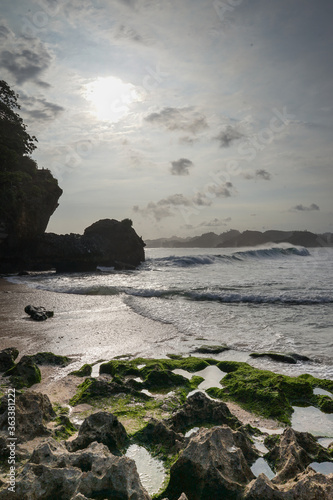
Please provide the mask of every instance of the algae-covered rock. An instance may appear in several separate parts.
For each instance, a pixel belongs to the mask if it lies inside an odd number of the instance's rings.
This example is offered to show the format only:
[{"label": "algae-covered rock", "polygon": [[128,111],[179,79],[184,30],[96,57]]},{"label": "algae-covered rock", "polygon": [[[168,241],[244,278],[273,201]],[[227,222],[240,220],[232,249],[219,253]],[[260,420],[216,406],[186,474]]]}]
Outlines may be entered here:
[{"label": "algae-covered rock", "polygon": [[267,357],[275,361],[280,362],[292,364],[296,364],[297,360],[291,355],[281,353],[271,352],[266,352],[258,353],[260,352],[255,352],[250,354],[250,356],[254,358]]},{"label": "algae-covered rock", "polygon": [[55,420],[56,424],[57,422],[57,427],[53,430],[54,436],[58,439],[66,439],[72,435],[78,430],[70,420],[67,415],[60,414]]},{"label": "algae-covered rock", "polygon": [[19,352],[16,348],[12,347],[4,349],[0,353],[0,372],[3,372],[8,370],[14,366],[15,364],[15,360],[18,356]]},{"label": "algae-covered rock", "polygon": [[89,364],[85,364],[78,370],[77,370],[70,372],[70,375],[73,375],[79,377],[87,377],[91,375],[92,371],[92,366]]},{"label": "algae-covered rock", "polygon": [[41,382],[41,373],[37,365],[33,361],[30,357],[24,357],[13,367],[4,373],[5,378],[9,375],[12,386],[18,389],[25,387],[30,387],[35,384]]},{"label": "algae-covered rock", "polygon": [[222,399],[235,401],[248,410],[268,418],[273,418],[290,425],[290,418],[293,411],[292,404],[308,405],[313,404],[313,388],[319,379],[309,379],[306,377],[290,377],[265,370],[261,370],[254,368],[246,363],[221,361],[216,365],[222,370],[228,373],[223,379],[223,389],[211,388],[206,391],[213,397]]},{"label": "algae-covered rock", "polygon": [[[50,401],[47,395],[31,391],[23,394],[16,394],[15,403],[15,432],[18,442],[24,442],[38,436],[49,435],[50,431],[46,428],[45,424],[51,420],[56,416],[54,412]],[[8,397],[4,396],[1,401],[0,408],[0,430],[8,431]]]},{"label": "algae-covered rock", "polygon": [[181,375],[175,374],[171,370],[165,369],[158,364],[146,367],[141,370],[141,374],[144,380],[144,387],[154,390],[165,389],[182,386],[190,388],[190,382],[186,378]]},{"label": "algae-covered rock", "polygon": [[194,352],[212,354],[217,354],[231,349],[225,344],[221,345],[203,345],[197,348],[196,348]]},{"label": "algae-covered rock", "polygon": [[71,361],[71,359],[66,356],[58,355],[55,354],[51,352],[42,352],[32,355],[26,355],[21,359],[25,359],[29,358],[35,363],[38,365],[42,365],[63,366],[67,366]]},{"label": "algae-covered rock", "polygon": [[119,449],[123,448],[127,439],[127,434],[125,428],[119,421],[117,417],[110,413],[106,412],[98,412],[91,415],[85,419],[79,431],[78,437],[74,440],[66,443],[68,450],[72,452],[85,448],[91,443],[95,441],[105,444],[110,450],[110,451],[118,453]]},{"label": "algae-covered rock", "polygon": [[70,399],[70,404],[74,406],[83,403],[85,403],[103,398],[107,398],[119,394],[130,394],[135,397],[145,400],[151,399],[148,395],[141,393],[130,387],[124,384],[120,384],[114,381],[98,380],[94,378],[86,378],[83,383],[78,386],[77,394]]}]

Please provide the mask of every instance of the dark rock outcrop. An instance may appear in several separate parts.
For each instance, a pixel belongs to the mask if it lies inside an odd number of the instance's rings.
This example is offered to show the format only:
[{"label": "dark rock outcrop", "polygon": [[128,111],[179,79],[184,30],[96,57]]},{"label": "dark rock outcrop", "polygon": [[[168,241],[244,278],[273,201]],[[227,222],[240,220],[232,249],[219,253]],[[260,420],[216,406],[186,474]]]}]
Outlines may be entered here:
[{"label": "dark rock outcrop", "polygon": [[[50,431],[46,428],[45,423],[56,417],[51,404],[51,403],[47,395],[34,392],[27,392],[23,394],[17,394],[15,400],[16,404],[15,415],[15,434],[18,439],[18,442],[24,442],[39,436],[49,435]],[[8,429],[8,399],[5,395],[0,402],[0,430],[6,432]]]},{"label": "dark rock outcrop", "polygon": [[15,360],[18,356],[19,352],[16,348],[12,347],[11,348],[7,348],[1,351],[0,354],[0,372],[3,372],[8,370],[14,366],[15,366]]},{"label": "dark rock outcrop", "polygon": [[193,395],[189,396],[183,406],[178,411],[173,414],[171,418],[166,421],[170,428],[176,432],[185,432],[193,427],[208,424],[219,425],[226,424],[233,428],[240,428],[241,424],[236,417],[233,416],[225,403],[216,401],[209,399],[203,392],[195,392]]},{"label": "dark rock outcrop", "polygon": [[80,428],[78,437],[75,440],[67,442],[67,448],[71,451],[76,451],[85,448],[94,441],[105,444],[113,452],[119,453],[119,448],[123,447],[127,439],[127,434],[125,428],[113,414],[106,412],[97,412],[86,418]]},{"label": "dark rock outcrop", "polygon": [[[40,444],[35,450],[29,462],[17,476],[15,492],[9,496],[14,500],[21,500],[26,498],[43,499],[60,499],[64,500],[88,498],[103,498],[146,500],[150,500],[150,496],[142,486],[139,477],[134,461],[126,457],[113,456],[105,445],[94,442],[87,449],[73,453],[69,453],[64,446],[51,438],[47,440]],[[0,493],[0,500],[8,498],[8,491],[3,489]]]},{"label": "dark rock outcrop", "polygon": [[15,365],[4,373],[4,377],[8,376],[10,377],[11,385],[17,389],[20,389],[24,387],[30,387],[35,384],[41,382],[41,373],[38,367],[34,362],[33,359],[28,356],[25,356]]},{"label": "dark rock outcrop", "polygon": [[164,421],[159,421],[152,418],[146,426],[140,431],[136,435],[136,437],[140,442],[149,446],[153,445],[156,447],[164,448],[169,453],[174,453],[178,452],[183,448],[185,439],[183,434],[177,433],[171,429],[166,425]]},{"label": "dark rock outcrop", "polygon": [[44,321],[51,317],[53,317],[54,313],[53,311],[47,311],[44,307],[40,306],[36,306],[28,305],[25,307],[25,311],[33,320],[38,321]]},{"label": "dark rock outcrop", "polygon": [[34,267],[47,269],[53,267],[59,272],[95,271],[97,266],[114,267],[118,269],[133,269],[145,260],[144,251],[145,244],[132,227],[128,218],[120,222],[113,219],[103,219],[86,228],[83,235],[74,234],[64,235],[58,235],[51,233],[47,233],[40,238],[32,264]]},{"label": "dark rock outcrop", "polygon": [[234,435],[239,433],[225,426],[208,429],[202,429],[193,436],[179,458],[172,466],[170,472],[170,483],[163,494],[171,500],[177,500],[183,491],[191,500],[222,499],[237,499],[245,487],[254,477],[241,449],[238,445]]}]

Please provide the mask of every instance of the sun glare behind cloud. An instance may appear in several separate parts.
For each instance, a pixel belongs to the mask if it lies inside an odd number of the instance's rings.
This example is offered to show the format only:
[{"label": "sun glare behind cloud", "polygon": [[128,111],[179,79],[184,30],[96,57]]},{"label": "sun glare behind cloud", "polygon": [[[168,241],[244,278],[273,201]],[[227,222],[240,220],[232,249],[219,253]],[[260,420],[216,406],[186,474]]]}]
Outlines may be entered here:
[{"label": "sun glare behind cloud", "polygon": [[140,100],[140,95],[135,86],[129,83],[125,83],[120,79],[112,76],[110,77],[99,77],[95,80],[85,86],[84,97],[93,105],[93,112],[99,120],[112,122],[117,122],[129,112],[130,104]]}]

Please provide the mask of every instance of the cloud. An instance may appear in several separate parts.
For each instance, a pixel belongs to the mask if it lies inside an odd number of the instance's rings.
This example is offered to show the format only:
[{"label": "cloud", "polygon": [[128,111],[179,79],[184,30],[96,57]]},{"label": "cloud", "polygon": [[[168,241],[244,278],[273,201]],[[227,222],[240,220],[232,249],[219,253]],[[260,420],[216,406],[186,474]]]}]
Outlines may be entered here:
[{"label": "cloud", "polygon": [[244,178],[248,180],[255,179],[260,179],[267,180],[267,181],[271,180],[272,176],[269,172],[264,169],[257,169],[254,174],[252,171],[246,171],[241,174]]},{"label": "cloud", "polygon": [[220,145],[220,147],[224,148],[228,147],[235,141],[241,139],[246,136],[244,136],[243,132],[242,134],[237,128],[230,125],[228,125],[225,129],[220,132],[214,139],[219,141]]},{"label": "cloud", "polygon": [[50,54],[42,43],[38,39],[20,37],[16,39],[4,24],[1,28],[2,39],[6,41],[10,37],[12,42],[10,48],[3,47],[3,48],[0,52],[0,66],[8,71],[14,76],[16,83],[21,84],[27,81],[34,81],[38,84],[43,86],[48,85],[40,81],[39,76],[50,66],[52,59]]},{"label": "cloud", "polygon": [[22,108],[25,113],[31,118],[38,121],[48,121],[53,120],[61,113],[65,110],[62,106],[49,102],[45,98],[41,97],[38,98],[25,95],[26,94],[20,94],[20,100],[22,103]]},{"label": "cloud", "polygon": [[209,127],[208,126],[206,118],[192,107],[176,108],[167,107],[158,112],[152,113],[145,117],[145,120],[150,123],[157,125],[162,126],[171,131],[180,130],[190,132],[194,134]]},{"label": "cloud", "polygon": [[271,174],[267,171],[263,169],[257,169],[255,175],[256,178],[261,178],[265,180],[271,180]]},{"label": "cloud", "polygon": [[123,24],[119,24],[121,25],[116,26],[114,30],[114,38],[117,39],[123,39],[131,41],[137,43],[145,43],[144,39],[135,29],[130,27]]},{"label": "cloud", "polygon": [[226,217],[228,218],[222,219],[215,218],[209,221],[204,221],[195,227],[198,227],[196,228],[203,227],[215,227],[226,226],[228,222],[232,221],[231,220],[231,217]]},{"label": "cloud", "polygon": [[301,204],[297,205],[296,206],[291,208],[290,211],[319,211],[320,209],[318,205],[314,203],[311,204],[311,205],[307,207]]},{"label": "cloud", "polygon": [[170,170],[173,176],[174,175],[178,175],[180,176],[189,175],[189,168],[193,166],[193,162],[191,160],[184,158],[180,158],[180,159],[176,161],[172,161],[171,164],[172,166]]},{"label": "cloud", "polygon": [[198,191],[192,196],[185,196],[182,194],[177,194],[171,195],[156,202],[149,202],[146,207],[141,208],[137,205],[133,207],[133,211],[142,215],[145,217],[153,217],[157,222],[164,218],[178,215],[180,210],[184,209],[185,207],[191,210],[193,209],[193,213],[206,206],[211,206],[214,198],[217,197],[228,197],[232,195],[231,190],[233,187],[232,183],[228,182],[226,184],[216,185],[209,185],[206,191]]}]

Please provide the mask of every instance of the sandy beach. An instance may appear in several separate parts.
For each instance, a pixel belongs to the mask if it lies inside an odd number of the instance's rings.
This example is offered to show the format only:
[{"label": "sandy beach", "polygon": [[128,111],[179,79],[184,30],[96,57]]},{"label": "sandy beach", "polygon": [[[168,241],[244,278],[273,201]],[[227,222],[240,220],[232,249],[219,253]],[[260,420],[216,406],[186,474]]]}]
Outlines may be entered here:
[{"label": "sandy beach", "polygon": [[[0,279],[0,295],[1,299],[0,316],[0,350],[8,347],[15,346],[19,349],[21,355],[44,351],[48,351],[77,358],[77,365],[95,362],[100,359],[110,359],[116,356],[129,354],[135,357],[139,355],[153,357],[157,344],[159,355],[169,352],[167,345],[169,340],[173,339],[173,345],[178,334],[175,328],[170,325],[161,324],[140,316],[130,310],[118,297],[106,296],[92,296],[57,293],[33,289],[26,286],[11,283],[4,279]],[[42,322],[33,321],[24,311],[25,305],[44,306],[48,310],[54,311],[54,317]],[[77,368],[73,363],[71,369]]]}]

